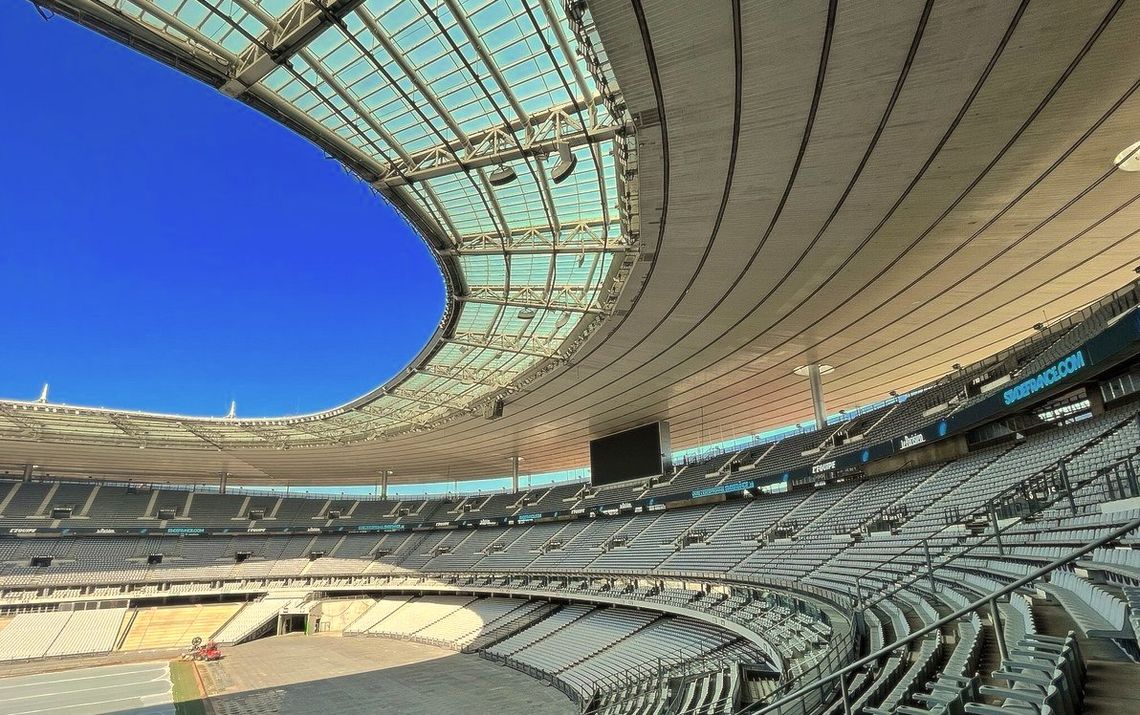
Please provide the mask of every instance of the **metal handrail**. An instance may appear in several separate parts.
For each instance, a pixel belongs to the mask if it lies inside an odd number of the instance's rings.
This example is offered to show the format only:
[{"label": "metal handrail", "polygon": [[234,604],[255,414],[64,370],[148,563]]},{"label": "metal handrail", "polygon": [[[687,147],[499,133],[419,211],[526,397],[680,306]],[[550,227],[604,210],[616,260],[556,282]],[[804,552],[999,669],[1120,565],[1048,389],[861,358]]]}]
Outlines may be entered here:
[{"label": "metal handrail", "polygon": [[[1068,462],[1074,457],[1077,449],[1036,471],[1027,477],[1007,487],[967,514],[959,522],[988,514],[994,502],[1009,495],[1015,494],[1025,485]],[[863,572],[856,577],[857,583],[862,579],[908,555],[913,555],[925,542],[929,543],[930,539],[937,538],[953,526],[949,524],[928,534],[903,551],[896,553],[888,559]],[[1090,444],[1114,433],[1136,419],[1135,415],[1131,414],[1099,433],[1091,440],[1083,443],[1082,449]],[[999,455],[966,478],[968,482],[1010,453],[1012,448]],[[987,541],[995,535],[988,534],[982,541]],[[1098,470],[1094,470],[1093,480],[1099,476]],[[975,544],[966,551],[971,550],[979,544]],[[1050,506],[1060,500],[1059,496]],[[1078,485],[1073,485],[1073,490],[1078,489]],[[1079,486],[1086,486],[1087,482]],[[1004,533],[1004,529],[997,533]]]},{"label": "metal handrail", "polygon": [[783,706],[796,701],[827,684],[837,681],[884,656],[909,644],[942,627],[995,602],[1000,598],[1054,571],[1075,561],[1081,557],[1140,528],[1140,517],[1131,520],[1124,525],[1047,564],[954,612],[852,663],[841,669],[808,684],[772,703],[767,704],[759,703],[738,711],[739,715],[761,715],[779,711]]},{"label": "metal handrail", "polygon": [[[937,564],[938,568],[944,567],[984,546],[996,542],[1000,544],[1000,537],[1013,530],[1020,524],[1016,520],[995,531],[981,535],[976,542],[964,546],[959,550]],[[1054,500],[1041,508],[1038,513],[1055,507],[1064,499],[1090,485],[1105,474],[1105,470],[1133,460],[1136,456],[1136,452],[1119,460],[1114,461],[1092,470],[1092,477],[1072,484],[1070,490],[1058,494]],[[904,582],[894,584],[872,595],[873,600],[863,603],[864,607],[874,606],[927,577],[928,576],[920,570],[904,577]],[[1029,481],[1029,479],[1002,492],[987,502],[987,506],[1001,495]],[[925,540],[939,536],[946,528],[927,536]],[[909,553],[924,542],[919,541],[916,545],[908,548],[904,553]],[[873,569],[860,576],[865,576],[874,571]],[[1037,472],[1033,476],[1039,476],[1042,472]],[[978,512],[973,512],[970,516],[974,516]]]}]

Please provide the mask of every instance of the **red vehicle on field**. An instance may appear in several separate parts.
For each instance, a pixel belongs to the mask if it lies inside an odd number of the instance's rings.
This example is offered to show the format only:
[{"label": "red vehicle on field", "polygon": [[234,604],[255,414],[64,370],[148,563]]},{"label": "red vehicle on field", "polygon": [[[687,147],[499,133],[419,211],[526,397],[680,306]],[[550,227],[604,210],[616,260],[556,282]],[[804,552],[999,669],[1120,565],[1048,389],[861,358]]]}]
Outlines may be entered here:
[{"label": "red vehicle on field", "polygon": [[217,643],[212,641],[204,643],[201,637],[196,637],[192,640],[190,648],[184,650],[181,656],[183,660],[198,661],[215,661],[219,660],[223,657],[220,649]]}]

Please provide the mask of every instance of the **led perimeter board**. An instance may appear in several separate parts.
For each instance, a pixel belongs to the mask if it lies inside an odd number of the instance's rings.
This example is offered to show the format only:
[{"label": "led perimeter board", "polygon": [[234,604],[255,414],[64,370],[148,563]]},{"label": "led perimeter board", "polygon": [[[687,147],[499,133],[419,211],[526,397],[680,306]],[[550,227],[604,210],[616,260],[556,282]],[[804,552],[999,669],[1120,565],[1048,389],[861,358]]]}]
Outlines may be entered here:
[{"label": "led perimeter board", "polygon": [[590,441],[591,485],[596,486],[666,474],[672,465],[668,422],[659,421]]}]

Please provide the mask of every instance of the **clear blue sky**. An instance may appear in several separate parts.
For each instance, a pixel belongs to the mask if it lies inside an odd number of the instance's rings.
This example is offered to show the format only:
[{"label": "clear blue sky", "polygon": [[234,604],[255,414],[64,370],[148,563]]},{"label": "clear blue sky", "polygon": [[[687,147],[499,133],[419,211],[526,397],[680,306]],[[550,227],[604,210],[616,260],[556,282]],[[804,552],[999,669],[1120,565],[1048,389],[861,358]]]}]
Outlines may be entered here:
[{"label": "clear blue sky", "polygon": [[331,407],[377,386],[400,370],[429,340],[442,313],[444,289],[437,267],[425,246],[388,206],[317,148],[250,109],[159,64],[61,18],[45,22],[29,2],[0,2],[0,63],[7,68],[0,120],[0,263],[4,300],[0,316],[0,397],[35,399],[42,383],[50,381],[52,402],[221,416],[236,399],[239,415],[256,416],[306,412]]}]

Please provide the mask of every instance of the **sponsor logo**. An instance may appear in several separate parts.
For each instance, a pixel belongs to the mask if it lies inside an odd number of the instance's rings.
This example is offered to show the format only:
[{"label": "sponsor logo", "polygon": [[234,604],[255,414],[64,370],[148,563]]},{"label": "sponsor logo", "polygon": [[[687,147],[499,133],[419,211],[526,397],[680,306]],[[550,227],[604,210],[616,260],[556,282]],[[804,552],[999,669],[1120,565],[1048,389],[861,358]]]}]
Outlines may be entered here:
[{"label": "sponsor logo", "polygon": [[811,473],[814,475],[834,470],[836,466],[836,460],[832,460],[830,461],[813,465]]},{"label": "sponsor logo", "polygon": [[14,534],[29,534],[36,533],[37,529],[33,528],[10,528],[7,533]]},{"label": "sponsor logo", "polygon": [[452,524],[453,523],[447,521],[444,521],[440,522],[435,522],[435,527],[439,528],[451,526]]},{"label": "sponsor logo", "polygon": [[95,530],[95,534],[115,534],[117,530],[108,528],[100,528]]},{"label": "sponsor logo", "polygon": [[573,515],[579,515],[585,513],[585,508],[581,507],[571,509],[570,512]]},{"label": "sponsor logo", "polygon": [[171,534],[200,534],[205,532],[204,528],[196,527],[172,527],[166,529],[164,533]]},{"label": "sponsor logo", "polygon": [[537,520],[540,515],[538,514],[524,514],[517,517],[517,523],[526,523]]},{"label": "sponsor logo", "polygon": [[1011,405],[1051,386],[1061,380],[1081,370],[1087,366],[1083,351],[1079,350],[1059,360],[1054,364],[1031,377],[1004,391],[1003,400],[1005,405]]},{"label": "sponsor logo", "polygon": [[476,523],[480,526],[494,526],[498,525],[498,521],[487,519],[481,519]]},{"label": "sponsor logo", "polygon": [[916,433],[914,434],[906,435],[900,439],[899,448],[901,449],[905,449],[925,443],[926,439],[924,435],[920,433]]},{"label": "sponsor logo", "polygon": [[651,504],[646,507],[646,510],[651,512],[656,511],[664,511],[666,508],[665,504]]},{"label": "sponsor logo", "polygon": [[717,486],[694,490],[692,492],[692,498],[699,498],[709,496],[729,493],[753,488],[755,485],[755,481],[745,481],[730,484]]},{"label": "sponsor logo", "polygon": [[618,509],[631,509],[633,505],[632,504],[631,502],[623,502],[618,505]]},{"label": "sponsor logo", "polygon": [[252,527],[246,529],[246,533],[265,533],[266,529],[263,527]]}]

